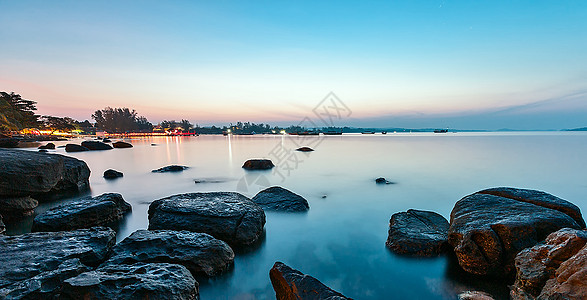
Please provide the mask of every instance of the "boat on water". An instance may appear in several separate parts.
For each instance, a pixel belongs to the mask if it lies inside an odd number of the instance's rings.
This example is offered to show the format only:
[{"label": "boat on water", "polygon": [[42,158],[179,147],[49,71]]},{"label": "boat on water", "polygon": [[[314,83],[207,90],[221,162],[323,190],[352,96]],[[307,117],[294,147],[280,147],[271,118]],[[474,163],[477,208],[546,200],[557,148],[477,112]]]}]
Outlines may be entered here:
[{"label": "boat on water", "polygon": [[381,134],[387,134],[387,131],[382,131]]},{"label": "boat on water", "polygon": [[373,131],[364,131],[360,133],[364,134],[375,134],[375,132]]},{"label": "boat on water", "polygon": [[437,129],[433,131],[435,132],[433,133],[448,133],[448,129]]},{"label": "boat on water", "polygon": [[327,132],[323,132],[323,135],[342,135],[342,131],[325,131]]},{"label": "boat on water", "polygon": [[302,132],[297,132],[297,135],[303,135],[301,136],[312,135],[319,135],[319,132],[315,131],[304,131]]}]

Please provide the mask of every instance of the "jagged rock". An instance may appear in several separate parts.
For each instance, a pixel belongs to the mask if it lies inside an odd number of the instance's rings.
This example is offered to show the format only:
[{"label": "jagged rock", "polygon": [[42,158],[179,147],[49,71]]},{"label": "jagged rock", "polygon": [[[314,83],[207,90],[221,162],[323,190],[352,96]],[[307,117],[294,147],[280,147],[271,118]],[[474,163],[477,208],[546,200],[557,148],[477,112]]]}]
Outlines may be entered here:
[{"label": "jagged rock", "polygon": [[71,157],[55,154],[50,155],[29,151],[0,149],[0,161],[2,161],[2,168],[0,168],[0,197],[6,197],[21,196],[54,194],[69,191],[80,191],[86,189],[89,185],[90,170],[85,162]]},{"label": "jagged rock", "polygon": [[[449,243],[453,247],[462,268],[471,273],[481,275],[491,275],[512,277],[515,273],[514,258],[518,252],[543,240],[550,233],[566,227],[578,229],[583,228],[572,217],[560,211],[571,206],[569,202],[556,197],[524,199],[510,198],[489,194],[485,191],[467,196],[457,202],[451,213],[451,219],[449,231]],[[502,188],[510,192],[516,189]],[[533,196],[530,190],[522,190]]]},{"label": "jagged rock", "polygon": [[68,152],[79,152],[88,151],[91,150],[83,146],[74,144],[67,144],[65,147],[65,151]]},{"label": "jagged rock", "polygon": [[311,276],[302,273],[280,262],[276,262],[269,273],[271,282],[276,295],[276,299],[280,300],[313,299],[320,299],[337,300],[350,299],[326,286],[317,279]]},{"label": "jagged rock", "polygon": [[187,166],[173,165],[169,165],[171,166],[167,166],[154,170],[151,171],[155,173],[174,172],[180,172],[189,168]]},{"label": "jagged rock", "polygon": [[587,299],[587,244],[580,251],[560,265],[556,272],[555,277],[547,281],[541,293],[537,298],[541,300],[552,299]]},{"label": "jagged rock", "polygon": [[270,169],[274,167],[274,165],[271,160],[267,159],[250,159],[245,162],[242,167],[243,168],[247,170],[263,170]]},{"label": "jagged rock", "polygon": [[126,142],[120,141],[119,141],[112,143],[112,145],[115,148],[131,148],[134,146],[131,144]]},{"label": "jagged rock", "polygon": [[29,216],[33,214],[35,209],[38,205],[38,201],[32,198],[27,196],[28,197],[18,197],[0,198],[0,212],[5,218],[9,222],[21,219],[25,216]]},{"label": "jagged rock", "polygon": [[81,144],[81,146],[88,148],[90,150],[108,150],[113,149],[113,147],[105,143],[98,141],[83,141]]},{"label": "jagged rock", "polygon": [[3,295],[20,295],[20,293],[29,293],[34,298],[38,295],[42,295],[47,298],[60,288],[63,280],[70,275],[87,270],[81,264],[92,267],[97,266],[104,261],[115,243],[115,232],[111,229],[100,227],[70,231],[31,233],[15,236],[0,236],[0,288],[0,298],[9,297]]},{"label": "jagged rock", "polygon": [[306,152],[310,152],[315,150],[309,147],[299,147],[301,148],[297,148],[296,151]]},{"label": "jagged rock", "polygon": [[296,212],[309,210],[309,205],[306,199],[288,190],[278,186],[274,186],[261,191],[251,199],[265,210],[287,211]]},{"label": "jagged rock", "polygon": [[195,276],[207,276],[211,277],[220,274],[232,266],[234,258],[234,251],[224,242],[204,233],[198,233],[186,231],[156,230],[152,231],[146,230],[138,230],[125,239],[114,247],[112,257],[104,264],[130,264],[138,262],[153,263],[171,263],[183,265]]},{"label": "jagged rock", "polygon": [[116,178],[123,177],[123,173],[112,169],[109,169],[105,171],[104,170],[103,177],[107,179],[112,179]]},{"label": "jagged rock", "polygon": [[180,265],[164,263],[139,263],[131,265],[107,265],[96,270],[83,273],[64,282],[61,299],[147,299],[151,300],[182,299],[194,300],[199,298],[198,286],[197,282],[186,268]]},{"label": "jagged rock", "polygon": [[149,229],[185,230],[206,233],[224,241],[233,246],[249,245],[255,243],[262,234],[265,221],[265,215],[261,207],[243,195],[233,192],[214,192],[210,193],[192,193],[175,195],[154,201],[150,204],[148,213],[149,217]]},{"label": "jagged rock", "polygon": [[390,221],[388,236],[386,246],[394,252],[400,254],[419,256],[436,256],[445,251],[448,247],[447,239],[449,226],[448,221],[442,216],[434,212],[409,209],[407,212],[402,212],[393,214]]},{"label": "jagged rock", "polygon": [[[523,250],[516,256],[515,261],[517,272],[516,280],[511,292],[512,299],[532,299],[540,295],[547,281],[555,279],[549,287],[552,291],[552,286],[557,285],[559,274],[565,273],[568,269],[560,269],[561,264],[567,261],[572,257],[576,256],[587,243],[587,231],[565,228],[548,235],[544,242]],[[587,297],[587,283],[570,288],[576,290],[580,287],[586,291],[583,297]],[[568,281],[566,278],[560,282],[570,287],[574,284],[573,281]],[[566,266],[572,265],[579,266],[581,262],[574,260]],[[587,282],[587,270],[583,275],[583,282]],[[553,293],[545,290],[545,294],[551,294]],[[587,259],[582,263],[586,267]]]},{"label": "jagged rock", "polygon": [[48,149],[53,150],[55,149],[55,144],[53,143],[48,143],[45,145],[39,146],[38,149],[46,149],[44,150]]}]

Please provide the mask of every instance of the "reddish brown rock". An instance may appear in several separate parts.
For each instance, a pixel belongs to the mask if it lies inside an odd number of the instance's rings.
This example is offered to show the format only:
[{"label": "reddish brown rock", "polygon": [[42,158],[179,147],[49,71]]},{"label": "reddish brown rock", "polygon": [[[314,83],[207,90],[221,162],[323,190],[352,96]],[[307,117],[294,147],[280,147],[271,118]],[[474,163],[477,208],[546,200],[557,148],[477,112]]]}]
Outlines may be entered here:
[{"label": "reddish brown rock", "polygon": [[281,300],[293,300],[316,299],[341,300],[346,299],[350,299],[326,286],[314,277],[302,273],[280,262],[276,262],[270,272],[270,279],[276,294],[276,299]]}]

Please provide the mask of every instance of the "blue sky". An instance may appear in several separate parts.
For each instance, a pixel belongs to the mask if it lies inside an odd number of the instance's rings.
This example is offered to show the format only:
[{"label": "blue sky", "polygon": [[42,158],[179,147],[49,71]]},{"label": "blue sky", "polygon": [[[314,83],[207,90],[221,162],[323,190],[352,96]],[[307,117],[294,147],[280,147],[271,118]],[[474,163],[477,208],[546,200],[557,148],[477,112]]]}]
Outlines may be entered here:
[{"label": "blue sky", "polygon": [[587,1],[333,1],[317,3],[313,1],[18,1],[0,0],[0,36],[5,44],[0,49],[0,90],[13,91],[37,101],[40,113],[88,119],[93,111],[107,106],[135,108],[153,122],[173,118],[205,124],[232,122],[237,120],[285,124],[298,123],[330,91],[336,93],[354,113],[340,125],[415,127],[555,129],[587,126]]}]

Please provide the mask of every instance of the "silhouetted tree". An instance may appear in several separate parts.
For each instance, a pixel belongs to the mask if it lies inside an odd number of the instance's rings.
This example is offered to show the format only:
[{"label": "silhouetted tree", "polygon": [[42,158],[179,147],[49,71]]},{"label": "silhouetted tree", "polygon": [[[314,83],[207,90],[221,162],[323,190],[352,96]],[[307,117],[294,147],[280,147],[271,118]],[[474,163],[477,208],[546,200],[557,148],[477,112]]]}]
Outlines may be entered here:
[{"label": "silhouetted tree", "polygon": [[36,102],[31,100],[22,99],[20,95],[13,92],[9,93],[4,92],[0,92],[0,131],[14,131],[29,128],[36,128],[39,124],[38,119],[40,117],[33,112],[36,111]]},{"label": "silhouetted tree", "polygon": [[152,126],[145,117],[139,116],[135,110],[131,110],[128,108],[115,108],[107,107],[104,109],[95,111],[92,117],[96,122],[96,126],[108,132],[115,133],[131,132],[147,128]]},{"label": "silhouetted tree", "polygon": [[67,117],[42,116],[42,120],[43,124],[47,129],[52,130],[50,134],[52,134],[56,131],[69,132],[76,129],[76,121],[71,118]]}]

